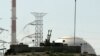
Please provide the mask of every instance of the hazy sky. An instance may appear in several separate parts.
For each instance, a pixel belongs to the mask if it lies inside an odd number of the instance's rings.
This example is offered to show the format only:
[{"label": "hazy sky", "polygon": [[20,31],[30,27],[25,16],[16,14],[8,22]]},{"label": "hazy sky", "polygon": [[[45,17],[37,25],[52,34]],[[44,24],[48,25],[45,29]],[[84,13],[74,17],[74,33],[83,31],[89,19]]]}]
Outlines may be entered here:
[{"label": "hazy sky", "polygon": [[[73,31],[74,9],[74,0],[17,0],[17,38],[19,42],[20,40],[20,39],[27,35],[32,34],[30,33],[34,33],[35,29],[34,31],[34,26],[27,26],[27,28],[23,30],[24,26],[30,22],[34,21],[35,18],[34,17],[31,13],[32,12],[43,12],[48,14],[44,16],[44,27],[43,25],[44,29],[44,38],[46,38],[46,36],[48,29],[52,29],[53,30],[52,35],[52,40],[56,40],[55,39],[68,35],[74,36],[73,35]],[[100,36],[100,24],[99,26],[100,22],[100,0],[77,0],[77,27],[76,36],[77,36],[81,37],[92,45],[95,50],[97,54],[100,54],[100,40],[99,42]],[[0,0],[0,18],[3,18],[1,19],[0,20],[0,27],[10,30],[8,32],[4,31],[0,36],[0,38],[1,40],[10,41],[11,36],[10,38],[11,32],[10,34],[11,18],[11,0]]]}]

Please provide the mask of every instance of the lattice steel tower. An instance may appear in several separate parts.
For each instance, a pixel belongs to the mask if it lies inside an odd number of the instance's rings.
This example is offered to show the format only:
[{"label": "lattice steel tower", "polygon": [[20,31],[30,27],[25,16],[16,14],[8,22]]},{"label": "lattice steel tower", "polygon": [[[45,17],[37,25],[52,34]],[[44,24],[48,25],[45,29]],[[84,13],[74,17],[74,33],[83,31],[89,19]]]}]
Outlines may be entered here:
[{"label": "lattice steel tower", "polygon": [[34,21],[35,29],[35,38],[34,42],[36,47],[39,47],[41,42],[43,42],[43,16],[44,16],[48,13],[44,13],[32,12],[32,13],[35,17],[35,23]]}]

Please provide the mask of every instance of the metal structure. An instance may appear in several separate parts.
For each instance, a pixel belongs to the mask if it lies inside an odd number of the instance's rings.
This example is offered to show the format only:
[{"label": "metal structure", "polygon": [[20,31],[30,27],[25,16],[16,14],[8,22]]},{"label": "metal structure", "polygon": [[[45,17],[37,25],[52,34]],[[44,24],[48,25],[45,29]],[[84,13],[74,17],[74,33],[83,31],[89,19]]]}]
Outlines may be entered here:
[{"label": "metal structure", "polygon": [[74,44],[75,46],[75,42],[76,32],[76,4],[77,0],[75,0],[75,7],[74,18]]},{"label": "metal structure", "polygon": [[35,35],[33,34],[29,34],[31,35],[28,35],[22,38],[21,41],[23,41],[26,37],[31,38]]},{"label": "metal structure", "polygon": [[35,38],[34,42],[36,47],[39,47],[41,42],[43,42],[43,16],[45,16],[47,14],[45,13],[32,12],[32,13],[35,17],[35,21],[32,23],[31,24],[31,25],[35,25]]},{"label": "metal structure", "polygon": [[5,51],[6,49],[5,44],[8,43],[9,44],[11,42],[7,42],[3,40],[0,40],[0,43],[2,43],[0,46],[4,47],[2,48],[0,48],[0,50],[4,51],[3,52],[3,56],[4,56]]},{"label": "metal structure", "polygon": [[17,44],[16,39],[16,0],[12,0],[12,20],[11,33],[11,45],[16,45]]},{"label": "metal structure", "polygon": [[8,31],[8,30],[1,28],[0,29],[0,34],[4,31]]}]

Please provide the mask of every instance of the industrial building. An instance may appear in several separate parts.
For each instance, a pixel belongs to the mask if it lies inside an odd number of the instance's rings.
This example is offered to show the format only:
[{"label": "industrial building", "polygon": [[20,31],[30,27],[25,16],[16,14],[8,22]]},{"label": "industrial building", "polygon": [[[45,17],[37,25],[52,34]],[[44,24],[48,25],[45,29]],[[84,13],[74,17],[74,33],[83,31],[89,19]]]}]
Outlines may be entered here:
[{"label": "industrial building", "polygon": [[5,55],[9,56],[13,55],[17,56],[15,55],[20,56],[20,55],[23,56],[35,56],[33,55],[37,56],[41,56],[45,55],[46,56],[50,56],[51,54],[57,56],[61,55],[64,56],[64,55],[67,56],[65,55],[72,56],[96,56],[96,55],[95,51],[91,45],[81,38],[77,37],[75,38],[76,39],[75,44],[75,46],[73,40],[75,39],[73,37],[69,36],[65,36],[56,40],[51,43],[49,42],[50,38],[49,40],[50,35],[48,35],[48,36],[44,43],[40,43],[40,47],[28,47],[28,45],[25,45],[21,43],[22,44],[16,45],[12,45],[11,44],[10,49],[9,48],[5,54]]},{"label": "industrial building", "polygon": [[[35,45],[34,47],[30,47],[27,45],[22,43],[18,44],[20,43],[17,43],[16,38],[16,30],[17,32],[16,27],[16,18],[17,20],[16,11],[16,0],[12,0],[12,16],[11,23],[12,21],[11,26],[11,42],[10,49],[9,49],[5,52],[4,56],[96,56],[96,55],[95,51],[91,45],[81,38],[80,37],[76,37],[75,34],[75,30],[76,26],[75,24],[74,27],[74,36],[70,37],[72,36],[65,36],[58,39],[54,41],[50,42],[51,36],[52,30],[48,30],[47,39],[46,38],[44,42],[43,39],[43,16],[47,15],[45,14],[47,13],[42,13],[34,12],[32,13],[35,17],[36,18],[34,22],[28,24],[36,26],[35,27],[35,33],[33,34],[31,34],[36,36],[34,37],[35,39],[31,41],[34,41]],[[75,20],[74,20],[75,22],[74,22],[76,25],[76,16],[75,16]],[[75,15],[76,15],[76,6],[75,8]],[[28,36],[27,37],[31,36],[30,35]],[[75,1],[76,3],[76,0]]]}]

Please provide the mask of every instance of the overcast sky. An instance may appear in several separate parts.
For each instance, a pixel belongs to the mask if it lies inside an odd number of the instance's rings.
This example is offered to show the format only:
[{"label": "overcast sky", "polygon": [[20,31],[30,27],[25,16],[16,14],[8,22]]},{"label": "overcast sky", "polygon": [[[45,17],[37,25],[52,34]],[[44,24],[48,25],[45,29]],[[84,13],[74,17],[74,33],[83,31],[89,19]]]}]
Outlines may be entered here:
[{"label": "overcast sky", "polygon": [[[44,34],[44,38],[46,38],[47,33],[48,29],[52,29],[53,30],[52,35],[52,40],[56,40],[55,39],[68,35],[69,37],[70,35],[73,36],[73,27],[74,23],[73,25],[74,15],[74,0],[17,0],[17,40],[20,41],[23,37],[32,33],[34,33],[35,29],[34,31],[34,26],[27,26],[27,28],[23,30],[24,26],[30,22],[34,21],[35,17],[30,13],[33,12],[43,12],[48,14],[46,15],[45,15],[43,19],[44,19],[43,24],[44,22],[44,32],[43,30]],[[99,31],[100,27],[100,0],[77,0],[77,23],[76,36],[83,38],[85,40],[91,44],[95,50],[97,54],[100,54],[100,29]],[[11,0],[0,0],[0,27],[5,28],[3,29],[7,29],[9,30],[8,32],[4,31],[0,36],[0,40],[10,41],[11,36],[10,38],[11,32],[10,34],[11,18]]]}]

